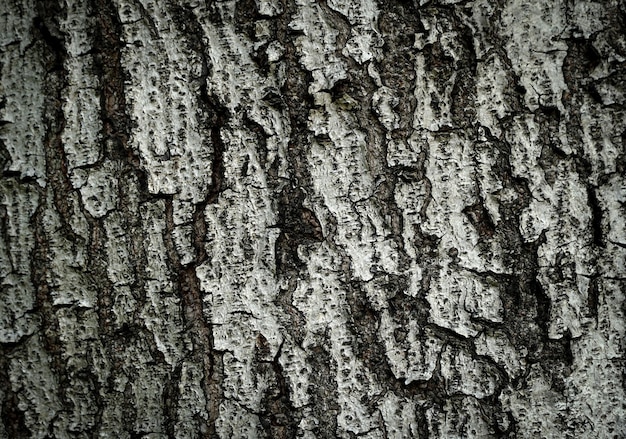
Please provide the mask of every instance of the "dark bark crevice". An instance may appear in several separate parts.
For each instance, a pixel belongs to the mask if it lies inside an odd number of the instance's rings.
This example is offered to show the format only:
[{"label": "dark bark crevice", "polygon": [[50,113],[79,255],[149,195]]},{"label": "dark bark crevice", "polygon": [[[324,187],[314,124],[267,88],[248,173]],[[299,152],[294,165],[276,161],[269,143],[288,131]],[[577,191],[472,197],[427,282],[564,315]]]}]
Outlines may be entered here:
[{"label": "dark bark crevice", "polygon": [[[68,202],[67,194],[73,191],[68,177],[67,162],[60,136],[66,124],[62,108],[62,95],[67,81],[64,63],[67,56],[62,35],[59,31],[58,21],[63,12],[62,7],[55,2],[39,2],[37,6],[39,15],[33,23],[43,44],[43,60],[48,67],[44,82],[48,91],[45,103],[44,121],[45,125],[44,148],[46,163],[46,179],[49,186],[45,188],[38,187],[39,204],[31,220],[34,233],[35,245],[32,253],[30,270],[32,283],[35,287],[35,303],[34,310],[40,317],[40,333],[43,346],[50,359],[50,367],[56,377],[57,397],[68,406],[72,405],[67,393],[71,378],[63,353],[64,349],[56,307],[53,304],[52,287],[49,282],[51,263],[50,237],[46,229],[46,210],[51,207],[58,213],[61,226],[60,234],[71,242],[81,243],[82,239],[71,229],[72,208]],[[52,206],[48,205],[48,193],[52,198]],[[47,428],[51,431],[52,425]]]},{"label": "dark bark crevice", "polygon": [[4,343],[0,345],[0,390],[4,397],[0,403],[1,407],[0,414],[4,428],[8,438],[21,439],[27,439],[32,437],[32,433],[26,425],[26,414],[19,408],[18,394],[11,389],[10,382],[8,375],[8,364],[13,349]]},{"label": "dark bark crevice", "polygon": [[337,386],[333,379],[336,373],[337,365],[330,352],[330,348],[327,344],[330,338],[330,334],[325,334],[321,337],[320,344],[309,349],[309,354],[307,360],[315,374],[313,374],[309,391],[313,413],[320,423],[313,431],[317,436],[327,438],[336,437],[338,424],[337,417],[341,411],[338,401]]},{"label": "dark bark crevice", "polygon": [[122,51],[125,43],[121,40],[122,30],[122,25],[117,11],[114,4],[108,0],[92,0],[92,7],[94,11],[98,11],[93,32],[94,39],[92,53],[96,72],[100,80],[100,108],[103,127],[102,132],[102,149],[104,156],[127,164],[134,169],[139,169],[139,156],[127,145],[132,126],[126,107],[125,83],[127,79],[127,75],[122,66]]},{"label": "dark bark crevice", "polygon": [[280,345],[274,357],[269,361],[265,360],[269,347],[263,335],[259,334],[256,345],[257,352],[256,365],[260,374],[269,376],[272,383],[264,395],[261,405],[264,409],[258,416],[268,438],[285,439],[296,437],[299,422],[302,418],[302,410],[294,407],[290,399],[289,388],[289,383],[279,359],[282,354],[282,350],[284,343]]}]

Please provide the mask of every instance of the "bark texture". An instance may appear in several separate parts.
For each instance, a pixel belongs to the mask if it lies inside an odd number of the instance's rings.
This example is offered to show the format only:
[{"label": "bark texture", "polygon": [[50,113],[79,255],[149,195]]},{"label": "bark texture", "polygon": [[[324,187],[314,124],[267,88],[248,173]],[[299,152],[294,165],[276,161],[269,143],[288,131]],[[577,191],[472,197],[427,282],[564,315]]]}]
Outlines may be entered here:
[{"label": "bark texture", "polygon": [[0,437],[6,438],[456,438],[625,438],[626,149],[626,8],[621,0],[224,0],[2,0],[0,6]]}]

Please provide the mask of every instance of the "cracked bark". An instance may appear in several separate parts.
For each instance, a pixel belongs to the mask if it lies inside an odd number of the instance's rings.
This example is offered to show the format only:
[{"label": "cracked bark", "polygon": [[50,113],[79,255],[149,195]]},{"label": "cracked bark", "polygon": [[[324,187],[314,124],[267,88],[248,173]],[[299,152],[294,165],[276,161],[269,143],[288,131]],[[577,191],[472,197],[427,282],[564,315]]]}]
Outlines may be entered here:
[{"label": "cracked bark", "polygon": [[9,0],[1,3],[0,74],[0,437],[243,437],[291,438],[616,437],[626,436],[624,353],[626,228],[624,224],[626,11],[619,1],[502,1],[248,0],[161,2],[138,0]]}]

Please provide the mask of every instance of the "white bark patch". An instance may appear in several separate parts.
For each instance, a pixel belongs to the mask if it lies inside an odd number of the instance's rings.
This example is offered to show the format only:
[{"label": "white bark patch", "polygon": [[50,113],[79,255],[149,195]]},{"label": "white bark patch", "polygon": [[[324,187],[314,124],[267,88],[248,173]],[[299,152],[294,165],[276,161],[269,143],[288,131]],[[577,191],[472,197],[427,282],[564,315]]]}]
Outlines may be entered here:
[{"label": "white bark patch", "polygon": [[504,332],[496,331],[492,334],[484,332],[474,340],[477,355],[486,355],[491,358],[499,365],[504,367],[510,377],[515,378],[522,374],[526,365],[525,357],[528,353],[526,348],[518,349],[511,343]]},{"label": "white bark patch", "polygon": [[395,96],[393,91],[388,87],[381,87],[375,91],[372,97],[372,105],[377,111],[379,119],[385,128],[389,131],[399,128],[399,117],[393,108],[398,105],[398,98]]},{"label": "white bark patch", "polygon": [[220,417],[216,424],[216,429],[220,438],[246,439],[247,438],[258,436],[262,428],[258,415],[251,413],[235,401],[227,399],[220,404],[220,412],[225,414],[225,416]]},{"label": "white bark patch", "polygon": [[[491,437],[495,433],[493,427],[489,425],[484,416],[479,402],[474,398],[468,397],[453,402],[448,400],[442,408],[437,407],[429,408],[426,412],[429,436],[440,438],[474,437],[479,438]],[[508,425],[501,425],[503,430],[507,429]]]},{"label": "white bark patch", "polygon": [[[118,7],[123,11],[125,49],[123,61],[131,80],[126,89],[127,104],[132,110],[132,118],[136,126],[130,142],[133,148],[139,152],[143,166],[148,175],[148,185],[150,192],[157,194],[179,194],[180,198],[197,202],[203,199],[211,182],[210,174],[205,171],[210,169],[213,151],[199,126],[197,105],[202,69],[200,59],[181,44],[185,37],[176,31],[172,24],[168,11],[157,2],[144,2],[143,7],[152,12],[150,17],[142,17],[139,8],[120,0]],[[157,31],[162,38],[152,38]]]},{"label": "white bark patch", "polygon": [[529,374],[526,379],[528,383],[527,388],[519,390],[508,388],[500,395],[500,399],[505,406],[511,410],[517,423],[517,428],[523,431],[525,435],[532,436],[559,437],[562,433],[560,419],[566,415],[568,409],[565,397],[552,390],[550,383],[539,365],[535,364],[530,366]]},{"label": "white bark patch", "polygon": [[21,410],[25,412],[25,422],[33,438],[42,439],[49,436],[49,432],[52,428],[52,422],[62,408],[62,404],[58,397],[58,385],[50,365],[50,357],[42,345],[42,340],[37,334],[27,340],[20,351],[9,359],[8,373],[12,391],[16,392]]},{"label": "white bark patch", "polygon": [[2,80],[0,91],[4,101],[0,113],[0,120],[3,124],[0,134],[0,139],[9,154],[8,170],[19,174],[21,178],[33,177],[41,187],[45,185],[45,160],[43,142],[45,133],[44,114],[44,105],[46,93],[44,87],[45,67],[42,61],[43,50],[41,44],[35,44],[32,28],[36,12],[34,2],[28,1],[20,4],[4,1],[0,7],[0,26],[3,30],[0,41],[2,49],[0,53],[0,73]]},{"label": "white bark patch", "polygon": [[163,408],[161,400],[163,392],[163,387],[166,376],[159,366],[154,366],[146,362],[142,363],[137,363],[142,367],[137,367],[133,383],[131,385],[134,401],[133,407],[135,407],[137,412],[134,427],[136,431],[141,431],[150,432],[153,437],[160,439],[164,439],[164,417]]},{"label": "white bark patch", "polygon": [[306,360],[307,355],[306,350],[299,346],[294,344],[290,340],[286,340],[283,348],[286,353],[279,358],[281,366],[285,369],[285,373],[289,377],[291,394],[290,399],[294,407],[299,408],[304,408],[310,404],[311,394],[310,395],[311,385],[311,375],[317,373]]},{"label": "white bark patch", "polygon": [[575,23],[575,29],[581,31],[581,36],[587,39],[593,34],[603,30],[608,19],[609,19],[607,10],[600,2],[594,1],[586,1],[577,1],[573,8],[573,19]]},{"label": "white bark patch", "polygon": [[283,6],[279,0],[256,0],[258,10],[261,15],[273,17],[279,15],[283,12]]},{"label": "white bark patch", "polygon": [[108,257],[107,271],[108,277],[113,285],[131,285],[136,279],[132,264],[130,264],[131,256],[129,249],[128,231],[124,222],[122,215],[116,212],[114,212],[106,218],[104,222],[106,233],[107,245],[107,259]]},{"label": "white bark patch", "polygon": [[371,168],[367,158],[367,145],[366,134],[356,128],[358,124],[353,115],[331,102],[329,94],[321,93],[316,98],[320,104],[324,106],[324,110],[312,111],[309,117],[312,130],[329,136],[332,143],[321,143],[314,140],[311,145],[309,161],[312,165],[310,171],[316,193],[321,205],[316,210],[328,210],[338,223],[336,241],[349,254],[355,278],[367,281],[372,279],[376,272],[397,273],[398,253],[393,242],[386,238],[389,234],[388,224],[378,207],[374,193],[376,189],[378,176],[376,170]]},{"label": "white bark patch", "polygon": [[338,80],[347,78],[346,63],[335,54],[336,48],[336,40],[339,33],[325,17],[320,6],[307,0],[298,0],[299,9],[289,27],[296,31],[301,31],[305,34],[296,38],[296,44],[301,54],[300,61],[304,67],[312,73],[313,81],[308,90],[312,95],[319,91],[331,89]]},{"label": "white bark patch", "polygon": [[[213,325],[214,349],[228,351],[224,356],[224,392],[227,399],[236,398],[239,404],[226,404],[220,410],[219,429],[220,433],[248,431],[246,426],[257,428],[259,420],[255,414],[261,410],[261,401],[266,390],[267,382],[255,372],[253,364],[257,335],[262,334],[269,346],[268,359],[274,359],[283,338],[278,317],[280,313],[274,302],[278,293],[278,287],[274,282],[274,246],[279,230],[268,228],[277,222],[267,196],[267,190],[244,185],[241,181],[234,189],[223,192],[220,197],[222,204],[208,205],[205,211],[207,226],[207,248],[208,260],[196,269],[204,296],[205,313]],[[237,161],[225,160],[229,166],[235,166]]]},{"label": "white bark patch", "polygon": [[208,416],[205,409],[206,405],[206,398],[201,386],[203,374],[198,365],[184,360],[181,369],[181,380],[177,387],[180,393],[177,410],[178,420],[175,429],[178,438],[194,438],[198,431],[202,431],[202,426],[207,420]]},{"label": "white bark patch", "polygon": [[[572,353],[575,359],[573,372],[568,379],[568,385],[571,396],[575,396],[572,402],[568,404],[568,422],[575,426],[575,434],[581,436],[609,437],[620,429],[623,424],[626,395],[622,386],[616,385],[615,377],[620,375],[623,371],[621,360],[614,349],[614,343],[606,339],[606,335],[593,330],[579,339],[573,342]],[[619,293],[612,297],[607,297],[612,303],[624,301],[624,293]],[[604,313],[609,310],[605,308],[603,314],[610,319],[619,319],[624,322],[624,314],[609,317]],[[623,323],[619,324],[619,333],[624,334]]]},{"label": "white bark patch", "polygon": [[[407,385],[415,381],[427,381],[431,379],[436,368],[438,360],[443,344],[441,340],[428,333],[424,334],[417,322],[410,321],[407,329],[394,321],[386,310],[382,312],[379,336],[384,343],[387,357],[392,371],[398,380],[403,380]],[[399,340],[398,333],[403,333],[403,340]]]},{"label": "white bark patch", "polygon": [[419,437],[418,428],[418,423],[416,418],[417,408],[417,403],[413,400],[399,397],[392,392],[387,392],[380,401],[379,408],[382,417],[384,421],[387,437],[396,438],[410,438]]},{"label": "white bark patch", "polygon": [[183,354],[183,341],[180,333],[182,324],[180,297],[175,295],[166,258],[162,251],[165,247],[163,240],[165,229],[165,214],[163,200],[142,205],[141,213],[147,235],[145,248],[146,252],[147,264],[145,268],[148,279],[146,285],[146,300],[140,314],[147,329],[152,332],[157,348],[163,353],[166,362],[173,367],[179,362]]},{"label": "white bark patch", "polygon": [[58,214],[53,208],[52,194],[47,189],[46,214],[44,219],[46,232],[50,237],[49,241],[50,268],[47,281],[54,305],[76,305],[86,308],[93,308],[97,301],[95,289],[87,274],[84,270],[86,259],[85,249],[80,246],[76,246],[66,238],[56,233],[61,227],[61,220]]},{"label": "white bark patch", "polygon": [[116,172],[119,168],[117,163],[110,161],[106,161],[97,167],[84,171],[78,173],[86,179],[79,188],[85,210],[94,217],[99,218],[104,216],[117,207],[118,193],[118,179]]},{"label": "white bark patch", "polygon": [[447,345],[443,350],[440,360],[441,362],[441,372],[448,394],[462,394],[479,398],[484,398],[493,394],[497,386],[497,376],[495,368],[484,361],[474,358],[462,350],[457,350]]},{"label": "white bark patch", "polygon": [[477,69],[476,99],[477,111],[477,118],[480,124],[488,128],[493,136],[500,137],[502,133],[499,120],[512,113],[512,109],[508,101],[506,94],[509,80],[504,62],[495,52],[490,54],[484,59],[478,62]]},{"label": "white bark patch", "polygon": [[537,124],[530,118],[518,122],[518,135],[510,140],[513,146],[512,163],[517,175],[528,179],[533,201],[523,214],[520,225],[523,237],[528,241],[537,240],[543,233],[547,242],[541,245],[538,252],[540,269],[539,279],[551,300],[549,337],[554,338],[561,338],[567,331],[575,337],[581,336],[584,317],[583,298],[576,284],[575,273],[589,273],[587,258],[577,256],[591,253],[584,249],[592,246],[592,238],[587,231],[591,229],[591,213],[587,200],[587,192],[571,162],[564,160],[555,166],[554,175],[546,175],[539,164],[541,148],[548,148],[539,144]]},{"label": "white bark patch", "polygon": [[[479,178],[483,185],[480,189],[476,184],[475,171],[489,175],[489,162],[475,161],[476,153],[472,143],[451,133],[451,135],[429,136],[429,158],[427,166],[427,176],[431,184],[431,200],[426,209],[427,221],[421,225],[424,232],[439,237],[438,252],[441,259],[438,275],[431,282],[427,297],[431,306],[430,317],[433,323],[453,330],[466,337],[477,335],[481,327],[473,322],[473,318],[481,318],[500,323],[504,317],[497,284],[494,280],[488,282],[451,265],[457,263],[462,267],[481,273],[488,272],[503,273],[511,270],[503,264],[496,243],[485,242],[486,237],[480,236],[465,210],[479,202],[478,194],[482,192],[492,210],[496,210],[498,185],[493,178]],[[407,223],[419,221],[418,216],[413,219],[407,218]],[[484,252],[483,247],[492,248],[492,252]],[[405,208],[407,217],[412,211]]]},{"label": "white bark patch", "polygon": [[0,303],[0,343],[16,343],[25,336],[33,333],[38,325],[38,317],[30,312],[35,304],[35,289],[32,283],[30,262],[35,243],[34,233],[30,221],[39,203],[37,192],[30,187],[17,184],[11,180],[1,180],[0,185],[0,204],[7,214],[7,221],[3,224],[6,229],[6,235],[0,241],[0,279],[2,290],[2,299]]},{"label": "white bark patch", "polygon": [[68,308],[58,310],[58,319],[60,339],[64,346],[63,357],[71,382],[65,389],[65,395],[72,403],[73,410],[66,419],[68,429],[74,431],[82,431],[94,428],[97,422],[98,407],[94,405],[91,386],[94,384],[80,375],[90,367],[97,367],[102,372],[98,385],[104,385],[107,380],[108,364],[104,357],[105,353],[102,344],[99,339],[98,317],[94,311],[90,310],[80,313]]},{"label": "white bark patch", "polygon": [[[624,232],[626,229],[626,218],[624,205],[626,205],[626,182],[614,174],[604,186],[600,189],[599,196],[600,201],[606,208],[607,215],[606,220],[608,231],[606,239],[611,243],[623,246],[626,245],[626,235]],[[620,270],[624,274],[626,270]]]},{"label": "white bark patch", "polygon": [[521,80],[522,85],[526,88],[525,102],[530,110],[535,110],[540,106],[551,106],[563,111],[562,95],[567,89],[562,72],[563,61],[567,50],[567,45],[560,37],[567,27],[563,11],[565,7],[561,1],[546,3],[537,1],[531,2],[519,0],[511,0],[502,12],[503,35],[509,38],[507,46],[507,54]]},{"label": "white bark patch", "polygon": [[371,0],[365,0],[356,2],[352,1],[338,0],[330,0],[327,5],[332,9],[340,13],[348,20],[351,25],[350,30],[350,37],[346,42],[342,52],[344,56],[353,58],[357,63],[362,64],[373,59],[379,59],[382,55],[381,48],[384,42],[376,28],[376,24],[378,19],[378,8],[376,2]]},{"label": "white bark patch", "polygon": [[471,291],[472,282],[461,275],[453,272],[444,265],[441,275],[434,279],[438,289],[432,290],[427,293],[427,299],[430,305],[430,321],[439,326],[450,329],[464,337],[474,337],[479,334],[481,327],[472,321],[470,312],[464,306]]},{"label": "white bark patch", "polygon": [[336,366],[331,369],[336,373],[335,378],[337,388],[340,411],[337,418],[339,433],[343,437],[351,432],[355,434],[370,432],[380,427],[379,420],[370,413],[364,402],[380,394],[381,390],[375,378],[374,371],[369,370],[353,352],[354,336],[347,328],[348,307],[345,288],[339,282],[338,273],[331,268],[341,265],[339,256],[325,244],[323,243],[309,253],[308,261],[309,282],[300,282],[293,294],[294,305],[302,312],[307,323],[307,334],[303,344],[304,349],[309,349],[317,345],[316,338],[328,332],[330,341],[330,353]]},{"label": "white bark patch", "polygon": [[68,83],[65,90],[65,99],[63,105],[65,122],[62,138],[70,173],[77,167],[83,167],[95,164],[101,157],[100,144],[101,140],[102,122],[100,116],[101,110],[99,89],[101,85],[98,78],[94,72],[96,67],[94,62],[93,55],[89,53],[93,45],[92,31],[94,24],[93,17],[89,17],[87,2],[77,1],[69,5],[67,15],[61,24],[61,28],[65,35],[67,55],[65,68],[68,72]]}]

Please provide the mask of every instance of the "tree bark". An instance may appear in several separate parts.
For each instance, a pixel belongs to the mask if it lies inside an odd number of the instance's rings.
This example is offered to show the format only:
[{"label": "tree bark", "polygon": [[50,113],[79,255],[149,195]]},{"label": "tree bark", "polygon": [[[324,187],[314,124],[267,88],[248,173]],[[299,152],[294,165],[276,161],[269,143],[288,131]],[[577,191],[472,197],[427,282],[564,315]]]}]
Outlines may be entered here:
[{"label": "tree bark", "polygon": [[626,437],[625,315],[626,9],[622,1],[422,0],[226,0],[222,1],[80,0],[5,0],[0,3],[0,196],[0,437],[13,438],[281,438]]}]

